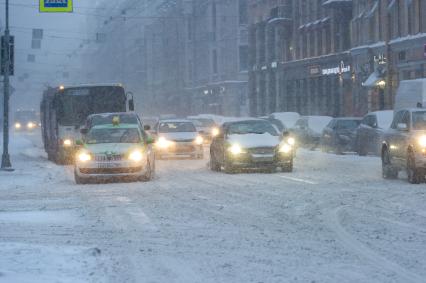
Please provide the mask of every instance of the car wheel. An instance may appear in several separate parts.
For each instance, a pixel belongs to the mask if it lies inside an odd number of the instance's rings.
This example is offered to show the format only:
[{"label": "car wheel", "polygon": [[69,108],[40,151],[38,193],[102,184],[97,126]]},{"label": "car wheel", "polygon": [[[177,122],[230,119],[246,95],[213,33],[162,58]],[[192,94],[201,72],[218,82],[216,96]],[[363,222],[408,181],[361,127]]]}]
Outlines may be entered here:
[{"label": "car wheel", "polygon": [[75,169],[74,171],[74,175],[75,183],[79,185],[87,184],[87,180],[83,178],[82,178],[79,176],[78,175]]},{"label": "car wheel", "polygon": [[221,170],[221,166],[220,165],[216,160],[217,159],[215,159],[213,154],[210,154],[210,168],[212,171],[219,172]]},{"label": "car wheel", "polygon": [[391,163],[390,155],[388,150],[387,149],[383,151],[382,158],[382,175],[384,179],[396,179],[398,176],[398,170],[393,167]]},{"label": "car wheel", "polygon": [[230,162],[226,159],[225,158],[224,171],[227,174],[235,174],[235,170],[234,165],[233,167],[231,162]]},{"label": "car wheel", "polygon": [[359,140],[357,148],[357,152],[359,156],[367,156],[368,152],[366,150],[364,145],[363,147],[363,145]]},{"label": "car wheel", "polygon": [[282,167],[282,171],[285,172],[289,173],[292,172],[293,172],[294,167],[293,162],[294,164],[293,159],[291,159],[291,161],[286,165]]},{"label": "car wheel", "polygon": [[410,154],[408,155],[407,164],[407,174],[409,183],[414,184],[419,184],[424,181],[424,176],[423,171],[415,167],[415,161],[414,157]]},{"label": "car wheel", "polygon": [[141,177],[140,181],[146,182],[152,180],[153,176],[153,170],[149,161],[147,163],[147,171],[145,175]]}]

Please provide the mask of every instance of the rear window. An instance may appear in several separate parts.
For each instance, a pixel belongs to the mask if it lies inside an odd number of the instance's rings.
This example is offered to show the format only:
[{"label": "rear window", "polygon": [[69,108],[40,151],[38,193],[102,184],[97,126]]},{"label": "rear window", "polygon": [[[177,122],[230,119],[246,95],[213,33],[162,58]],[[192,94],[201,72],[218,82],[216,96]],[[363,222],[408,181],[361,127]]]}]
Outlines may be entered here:
[{"label": "rear window", "polygon": [[162,133],[167,133],[186,132],[196,132],[196,129],[193,123],[189,122],[160,122],[159,127],[159,132]]},{"label": "rear window", "polygon": [[358,120],[341,120],[337,122],[337,128],[340,129],[355,129],[360,125],[360,121]]}]

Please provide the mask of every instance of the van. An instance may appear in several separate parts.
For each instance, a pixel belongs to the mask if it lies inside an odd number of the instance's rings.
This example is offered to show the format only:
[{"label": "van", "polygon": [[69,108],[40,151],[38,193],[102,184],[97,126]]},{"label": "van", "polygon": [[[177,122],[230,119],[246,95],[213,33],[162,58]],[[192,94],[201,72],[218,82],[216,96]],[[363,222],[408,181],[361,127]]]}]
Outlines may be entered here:
[{"label": "van", "polygon": [[395,112],[402,109],[416,108],[420,106],[426,106],[426,79],[417,79],[413,80],[404,80],[400,82],[395,99],[395,103],[394,110]]}]

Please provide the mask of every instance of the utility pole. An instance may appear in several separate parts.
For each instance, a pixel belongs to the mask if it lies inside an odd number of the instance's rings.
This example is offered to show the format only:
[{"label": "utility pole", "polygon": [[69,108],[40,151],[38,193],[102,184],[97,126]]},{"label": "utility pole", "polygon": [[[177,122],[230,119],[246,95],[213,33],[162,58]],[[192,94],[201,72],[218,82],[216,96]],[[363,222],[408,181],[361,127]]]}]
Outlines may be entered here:
[{"label": "utility pole", "polygon": [[9,153],[9,108],[10,86],[9,76],[10,72],[10,41],[9,18],[9,0],[6,0],[5,5],[6,3],[6,24],[4,38],[4,55],[6,55],[2,59],[4,63],[4,108],[3,131],[3,150],[1,166],[1,171],[13,171]]}]

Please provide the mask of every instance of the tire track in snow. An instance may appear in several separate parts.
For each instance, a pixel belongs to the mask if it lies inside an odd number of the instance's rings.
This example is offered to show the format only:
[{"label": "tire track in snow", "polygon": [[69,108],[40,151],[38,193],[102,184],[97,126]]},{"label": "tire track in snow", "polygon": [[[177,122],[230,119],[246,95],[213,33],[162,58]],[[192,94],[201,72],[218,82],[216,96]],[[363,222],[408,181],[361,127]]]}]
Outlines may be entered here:
[{"label": "tire track in snow", "polygon": [[346,206],[341,206],[325,214],[327,226],[335,233],[339,241],[343,244],[345,248],[349,249],[365,258],[378,267],[389,272],[389,273],[393,273],[403,281],[401,282],[411,282],[415,283],[420,282],[424,282],[424,278],[407,270],[401,266],[396,263],[389,260],[385,256],[380,255],[370,248],[366,246],[359,241],[352,235],[344,229],[340,222],[339,217],[340,211]]}]

